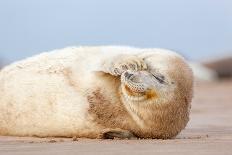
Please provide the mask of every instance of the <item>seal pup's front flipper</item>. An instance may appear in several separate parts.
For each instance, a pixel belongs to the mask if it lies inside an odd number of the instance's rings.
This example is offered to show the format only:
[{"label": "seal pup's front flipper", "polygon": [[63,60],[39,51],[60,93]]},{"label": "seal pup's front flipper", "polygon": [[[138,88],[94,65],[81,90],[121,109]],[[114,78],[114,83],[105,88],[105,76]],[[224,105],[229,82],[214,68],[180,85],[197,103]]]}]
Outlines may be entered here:
[{"label": "seal pup's front flipper", "polygon": [[124,72],[128,70],[138,71],[142,70],[146,70],[147,68],[147,66],[144,60],[141,58],[135,55],[123,54],[117,54],[119,55],[109,56],[104,56],[102,59],[98,60],[98,64],[96,66],[98,67],[93,71],[99,71],[103,72],[108,73],[114,76],[119,76]]}]

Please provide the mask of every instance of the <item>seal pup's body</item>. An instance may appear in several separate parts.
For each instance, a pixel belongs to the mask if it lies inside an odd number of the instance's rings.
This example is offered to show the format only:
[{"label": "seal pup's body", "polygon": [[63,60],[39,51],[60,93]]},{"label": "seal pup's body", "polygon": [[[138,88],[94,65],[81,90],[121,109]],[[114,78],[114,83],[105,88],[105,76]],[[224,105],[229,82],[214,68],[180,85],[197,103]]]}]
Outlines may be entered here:
[{"label": "seal pup's body", "polygon": [[[0,73],[0,135],[27,136],[50,137],[48,136],[69,137],[104,138],[111,138],[115,137],[124,138],[138,137],[143,138],[170,138],[176,136],[186,125],[189,119],[189,110],[192,97],[192,73],[183,58],[173,52],[161,49],[141,49],[125,47],[100,46],[98,47],[72,47],[41,54],[10,65],[4,68]],[[149,83],[151,78],[154,83],[152,87]]]}]

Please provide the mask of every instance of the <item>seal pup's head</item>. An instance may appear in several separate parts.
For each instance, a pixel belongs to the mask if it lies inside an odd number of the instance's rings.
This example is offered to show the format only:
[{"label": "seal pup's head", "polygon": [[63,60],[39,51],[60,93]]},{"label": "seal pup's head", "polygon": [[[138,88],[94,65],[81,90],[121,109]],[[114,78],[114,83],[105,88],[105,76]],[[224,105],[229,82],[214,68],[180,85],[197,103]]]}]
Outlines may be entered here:
[{"label": "seal pup's head", "polygon": [[165,138],[169,138],[177,135],[186,125],[189,119],[189,114],[190,104],[192,97],[193,77],[192,72],[188,65],[183,58],[176,53],[164,50],[159,50],[156,52],[145,52],[144,54],[140,55],[144,60],[148,67],[147,70],[136,71],[128,70],[124,72],[121,76],[121,81],[122,99],[124,104],[136,122],[141,128],[145,132],[147,128],[147,133],[142,137]]}]

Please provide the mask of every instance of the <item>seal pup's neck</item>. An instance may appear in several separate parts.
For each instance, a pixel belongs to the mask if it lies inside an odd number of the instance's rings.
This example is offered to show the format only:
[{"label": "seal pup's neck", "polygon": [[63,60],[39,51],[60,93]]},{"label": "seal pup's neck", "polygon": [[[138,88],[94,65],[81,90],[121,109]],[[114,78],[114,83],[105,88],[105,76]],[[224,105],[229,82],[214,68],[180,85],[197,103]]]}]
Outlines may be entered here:
[{"label": "seal pup's neck", "polygon": [[121,93],[120,92],[121,101],[124,106],[129,113],[132,117],[136,124],[142,129],[146,128],[147,126],[145,120],[145,119],[150,113],[149,109],[145,106],[143,105],[148,105],[155,104],[155,99],[157,96],[157,94],[151,90],[152,91],[148,91],[145,93],[137,93],[130,91],[130,90],[127,86],[123,85],[121,85],[119,89],[120,89]]}]

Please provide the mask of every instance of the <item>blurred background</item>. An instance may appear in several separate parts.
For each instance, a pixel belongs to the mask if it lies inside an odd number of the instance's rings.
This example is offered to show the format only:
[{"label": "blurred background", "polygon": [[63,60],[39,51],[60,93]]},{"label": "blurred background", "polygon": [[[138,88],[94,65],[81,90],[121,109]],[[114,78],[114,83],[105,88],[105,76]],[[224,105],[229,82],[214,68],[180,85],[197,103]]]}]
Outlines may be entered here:
[{"label": "blurred background", "polygon": [[205,80],[213,80],[219,77],[227,78],[232,76],[232,6],[232,0],[133,0],[117,0],[113,1],[105,0],[39,0],[35,1],[29,0],[0,0],[0,65],[3,66],[17,60],[34,55],[38,53],[68,46],[89,45],[124,45],[144,48],[151,47],[165,48],[177,51],[188,59],[194,70],[194,73],[197,78]]}]

